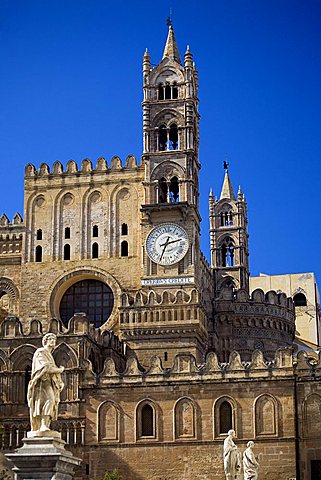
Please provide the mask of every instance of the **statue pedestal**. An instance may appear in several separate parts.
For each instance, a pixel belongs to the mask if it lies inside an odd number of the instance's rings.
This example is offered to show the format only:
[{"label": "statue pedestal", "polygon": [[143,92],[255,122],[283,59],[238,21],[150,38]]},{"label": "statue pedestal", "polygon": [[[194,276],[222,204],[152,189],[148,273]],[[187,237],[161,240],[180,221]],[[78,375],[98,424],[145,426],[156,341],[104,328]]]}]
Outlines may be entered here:
[{"label": "statue pedestal", "polygon": [[27,438],[23,438],[23,446],[11,453],[5,455],[14,465],[12,469],[15,475],[15,480],[72,480],[75,467],[81,463],[81,460],[75,457],[65,449],[65,441],[61,439],[60,433],[55,431],[39,432],[27,432]]}]

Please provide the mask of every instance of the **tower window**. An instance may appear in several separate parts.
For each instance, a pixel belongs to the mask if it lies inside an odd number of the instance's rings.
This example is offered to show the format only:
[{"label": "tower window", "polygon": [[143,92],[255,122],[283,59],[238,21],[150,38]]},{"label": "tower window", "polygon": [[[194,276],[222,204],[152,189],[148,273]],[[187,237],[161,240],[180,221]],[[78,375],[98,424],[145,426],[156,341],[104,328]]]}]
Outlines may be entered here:
[{"label": "tower window", "polygon": [[173,99],[177,99],[178,97],[178,88],[176,82],[174,82],[172,89],[172,97]]},{"label": "tower window", "polygon": [[167,150],[177,150],[178,148],[178,129],[176,124],[172,124],[170,127],[169,134],[169,144]]},{"label": "tower window", "polygon": [[167,142],[167,132],[166,127],[165,125],[161,125],[159,128],[159,151],[165,151]]},{"label": "tower window", "polygon": [[128,225],[125,223],[123,223],[121,227],[121,235],[128,235]]},{"label": "tower window", "polygon": [[179,201],[179,185],[178,178],[175,176],[171,178],[169,189],[170,200],[173,204],[174,203]]},{"label": "tower window", "polygon": [[92,258],[98,258],[99,254],[99,248],[98,243],[94,242],[96,243],[93,243],[92,248]]},{"label": "tower window", "polygon": [[154,415],[153,408],[148,404],[147,404],[143,406],[141,413],[141,432],[142,436],[147,437],[153,437],[154,435]]},{"label": "tower window", "polygon": [[38,229],[36,235],[36,239],[38,240],[42,240],[43,238],[42,229]]},{"label": "tower window", "polygon": [[36,248],[35,253],[35,261],[38,262],[42,262],[42,248],[39,244]]},{"label": "tower window", "polygon": [[221,212],[220,215],[220,222],[221,226],[228,226],[233,225],[233,216],[231,211],[227,211],[225,212]]},{"label": "tower window", "polygon": [[158,91],[158,99],[160,100],[164,100],[164,88],[162,84],[159,84]]},{"label": "tower window", "polygon": [[230,238],[226,238],[221,248],[222,262],[222,266],[225,267],[233,267],[234,265],[234,246],[232,241]]},{"label": "tower window", "polygon": [[126,241],[122,241],[121,244],[121,256],[124,257],[128,257],[128,242]]},{"label": "tower window", "polygon": [[220,434],[224,434],[228,432],[232,427],[232,408],[230,403],[224,400],[220,406],[219,413],[219,432]]},{"label": "tower window", "polygon": [[65,244],[64,247],[64,254],[63,259],[66,260],[70,260],[70,253],[71,251],[70,246],[69,244]]},{"label": "tower window", "polygon": [[165,88],[165,99],[171,99],[171,89],[170,85],[166,85]]},{"label": "tower window", "polygon": [[70,227],[66,227],[65,230],[65,234],[64,238],[66,239],[70,239]]},{"label": "tower window", "polygon": [[295,307],[303,306],[307,306],[307,301],[306,296],[302,293],[301,292],[294,295],[293,299]]},{"label": "tower window", "polygon": [[92,236],[94,237],[98,237],[99,230],[97,225],[94,225],[93,227]]},{"label": "tower window", "polygon": [[165,203],[167,202],[167,198],[168,188],[166,179],[164,177],[159,180],[159,203]]}]

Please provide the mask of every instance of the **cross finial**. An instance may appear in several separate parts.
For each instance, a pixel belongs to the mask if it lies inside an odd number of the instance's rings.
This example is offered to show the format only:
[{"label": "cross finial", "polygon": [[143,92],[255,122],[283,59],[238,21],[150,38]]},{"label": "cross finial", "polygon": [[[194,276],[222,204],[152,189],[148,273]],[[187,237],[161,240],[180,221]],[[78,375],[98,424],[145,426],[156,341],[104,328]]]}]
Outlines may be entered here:
[{"label": "cross finial", "polygon": [[166,21],[167,26],[172,26],[172,8],[170,7],[169,15]]},{"label": "cross finial", "polygon": [[225,159],[223,163],[223,167],[228,173],[229,164]]}]

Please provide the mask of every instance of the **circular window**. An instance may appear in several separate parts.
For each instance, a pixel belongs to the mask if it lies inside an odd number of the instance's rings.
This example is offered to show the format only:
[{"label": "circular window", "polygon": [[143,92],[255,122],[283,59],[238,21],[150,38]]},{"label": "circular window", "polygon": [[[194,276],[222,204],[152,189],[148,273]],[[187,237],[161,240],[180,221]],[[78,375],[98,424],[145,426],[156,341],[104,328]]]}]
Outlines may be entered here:
[{"label": "circular window", "polygon": [[89,317],[89,321],[97,328],[101,326],[110,316],[114,305],[114,298],[113,293],[109,286],[100,281],[89,279],[91,280],[82,280],[72,285],[65,293],[62,298],[60,305],[60,317],[66,327],[70,318],[76,313],[83,312]]}]

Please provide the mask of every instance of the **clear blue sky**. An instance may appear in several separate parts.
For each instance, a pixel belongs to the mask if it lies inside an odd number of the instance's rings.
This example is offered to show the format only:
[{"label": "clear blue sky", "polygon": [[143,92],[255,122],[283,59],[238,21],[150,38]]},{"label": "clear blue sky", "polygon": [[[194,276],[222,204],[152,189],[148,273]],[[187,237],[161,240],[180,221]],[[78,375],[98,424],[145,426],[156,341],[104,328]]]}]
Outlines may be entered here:
[{"label": "clear blue sky", "polygon": [[223,159],[229,160],[231,177],[236,190],[240,183],[248,201],[250,242],[250,268],[252,276],[262,272],[271,274],[315,271],[321,282],[320,248],[321,228],[320,202],[321,182],[320,167],[321,145],[321,0],[205,0],[197,2],[189,0],[128,1],[116,2],[97,0],[0,0],[0,48],[1,56],[0,79],[0,151],[1,173],[0,210],[12,218],[16,211],[23,212],[23,183],[24,165],[30,161],[38,167],[42,161],[51,165],[58,159],[65,164],[70,158],[79,162],[87,156],[94,161],[100,156],[110,157],[117,155],[124,159],[131,153],[139,158],[142,150],[141,117],[141,61],[144,50],[148,46],[154,65],[160,61],[167,33],[166,18],[172,4],[174,28],[181,55],[190,44],[200,76],[201,147],[200,151],[201,179],[202,249],[208,257],[208,194],[211,184],[215,193],[219,194],[223,176]]}]

